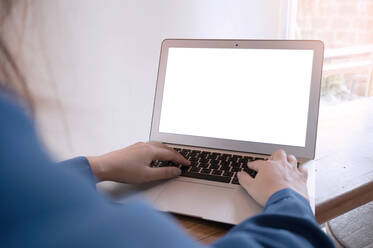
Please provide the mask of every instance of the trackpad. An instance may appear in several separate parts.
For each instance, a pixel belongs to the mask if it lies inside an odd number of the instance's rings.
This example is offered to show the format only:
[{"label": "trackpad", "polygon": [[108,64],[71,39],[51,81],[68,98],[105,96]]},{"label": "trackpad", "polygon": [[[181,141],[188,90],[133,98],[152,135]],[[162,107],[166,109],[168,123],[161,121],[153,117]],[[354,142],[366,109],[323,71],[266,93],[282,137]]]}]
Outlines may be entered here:
[{"label": "trackpad", "polygon": [[173,180],[168,183],[155,202],[157,208],[163,211],[186,214],[187,215],[218,221],[225,222],[227,221],[227,212],[232,209],[230,205],[231,205],[234,199],[234,195],[235,189],[188,182],[183,181]]}]

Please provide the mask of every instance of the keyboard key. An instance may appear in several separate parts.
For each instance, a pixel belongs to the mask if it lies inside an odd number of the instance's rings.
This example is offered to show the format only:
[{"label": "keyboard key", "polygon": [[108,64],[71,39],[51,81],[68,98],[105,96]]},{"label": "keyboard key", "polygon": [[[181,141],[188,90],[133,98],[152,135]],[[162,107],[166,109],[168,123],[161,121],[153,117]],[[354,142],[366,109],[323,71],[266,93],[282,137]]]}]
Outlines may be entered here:
[{"label": "keyboard key", "polygon": [[256,177],[257,173],[256,171],[252,170],[253,171],[249,172],[249,175],[254,178]]},{"label": "keyboard key", "polygon": [[157,161],[155,165],[157,165],[154,167],[163,167],[167,166],[167,163],[169,162],[165,161]]},{"label": "keyboard key", "polygon": [[217,158],[219,156],[218,153],[212,153],[210,154],[209,154],[208,158],[213,160]]},{"label": "keyboard key", "polygon": [[229,166],[230,162],[228,161],[222,161],[220,164],[223,166]]},{"label": "keyboard key", "polygon": [[192,172],[184,172],[186,173],[182,173],[181,176],[194,178],[207,180],[219,182],[229,183],[231,179],[230,177],[221,176],[215,175],[203,174]]},{"label": "keyboard key", "polygon": [[236,167],[234,166],[239,166],[240,164],[238,162],[232,161],[231,164],[231,166]]},{"label": "keyboard key", "polygon": [[229,155],[227,154],[221,154],[220,156],[221,160],[226,160]]},{"label": "keyboard key", "polygon": [[232,184],[239,184],[239,182],[237,176],[235,176],[232,181]]},{"label": "keyboard key", "polygon": [[223,176],[225,176],[232,177],[234,173],[234,172],[225,171],[223,174]]},{"label": "keyboard key", "polygon": [[190,165],[190,166],[194,167],[198,167],[199,163],[196,161],[189,161],[191,162]]},{"label": "keyboard key", "polygon": [[210,154],[210,152],[209,152],[203,151],[205,152],[201,152],[201,154],[199,156],[204,159],[208,159],[208,158]]},{"label": "keyboard key", "polygon": [[221,160],[224,161],[230,161],[232,157],[232,155],[228,154],[224,154],[221,156]]},{"label": "keyboard key", "polygon": [[177,164],[171,161],[169,161],[165,163],[164,166],[170,166],[175,167]]},{"label": "keyboard key", "polygon": [[237,168],[239,168],[243,166],[246,166],[246,164],[234,164],[230,167]]},{"label": "keyboard key", "polygon": [[201,158],[199,161],[202,163],[208,163],[210,159],[208,158]]},{"label": "keyboard key", "polygon": [[158,167],[165,167],[169,166],[173,167],[177,167],[180,165],[176,163],[171,161],[167,161],[167,162],[160,163],[162,164]]},{"label": "keyboard key", "polygon": [[223,173],[221,172],[223,171],[214,169],[211,174],[216,175],[220,175]]},{"label": "keyboard key", "polygon": [[190,155],[193,157],[198,157],[199,156],[201,152],[196,150],[194,150],[190,152]]},{"label": "keyboard key", "polygon": [[208,168],[213,169],[217,169],[221,166],[219,165],[212,165]]},{"label": "keyboard key", "polygon": [[218,160],[212,160],[211,159],[210,164],[217,165],[218,165],[220,161]]},{"label": "keyboard key", "polygon": [[246,160],[241,160],[240,159],[239,164],[244,165],[248,165],[246,164],[250,161]]},{"label": "keyboard key", "polygon": [[200,159],[197,157],[191,157],[187,159],[192,162],[192,161],[196,162]]},{"label": "keyboard key", "polygon": [[180,168],[182,172],[183,174],[183,172],[187,172],[190,168],[190,166],[181,166],[181,168]]},{"label": "keyboard key", "polygon": [[257,173],[257,172],[251,169],[246,166],[245,167],[244,165],[243,170],[248,173],[251,177],[255,178],[255,177]]},{"label": "keyboard key", "polygon": [[207,163],[200,163],[199,166],[200,167],[204,168],[208,168],[210,165]]},{"label": "keyboard key", "polygon": [[199,172],[205,174],[210,174],[211,170],[212,169],[202,168],[203,169]]},{"label": "keyboard key", "polygon": [[180,151],[180,155],[181,153],[184,157],[191,151],[187,149],[183,149]]},{"label": "keyboard key", "polygon": [[238,162],[242,157],[243,156],[237,155],[233,155],[232,160],[233,161]]},{"label": "keyboard key", "polygon": [[190,171],[193,172],[199,172],[200,170],[200,168],[196,167],[191,167]]},{"label": "keyboard key", "polygon": [[247,156],[245,156],[241,159],[240,160],[241,163],[246,163],[250,161],[253,161],[253,157]]}]

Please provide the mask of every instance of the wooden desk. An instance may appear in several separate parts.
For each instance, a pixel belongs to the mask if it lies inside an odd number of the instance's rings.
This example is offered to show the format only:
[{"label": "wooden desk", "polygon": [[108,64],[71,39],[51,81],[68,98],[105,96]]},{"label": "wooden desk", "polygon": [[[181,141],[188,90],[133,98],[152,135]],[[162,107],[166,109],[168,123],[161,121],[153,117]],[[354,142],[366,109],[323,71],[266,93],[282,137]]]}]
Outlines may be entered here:
[{"label": "wooden desk", "polygon": [[[325,222],[348,211],[373,200],[373,98],[367,98],[328,107],[322,107],[320,110],[319,127],[317,144],[316,163],[316,217],[319,223]],[[229,225],[222,224],[179,215],[175,215],[176,218],[195,239],[199,240],[203,243],[210,244],[225,234],[232,227]]]},{"label": "wooden desk", "polygon": [[320,108],[320,116],[316,158],[316,216],[319,223],[325,222],[346,212],[373,200],[373,98],[371,97],[330,107]]}]

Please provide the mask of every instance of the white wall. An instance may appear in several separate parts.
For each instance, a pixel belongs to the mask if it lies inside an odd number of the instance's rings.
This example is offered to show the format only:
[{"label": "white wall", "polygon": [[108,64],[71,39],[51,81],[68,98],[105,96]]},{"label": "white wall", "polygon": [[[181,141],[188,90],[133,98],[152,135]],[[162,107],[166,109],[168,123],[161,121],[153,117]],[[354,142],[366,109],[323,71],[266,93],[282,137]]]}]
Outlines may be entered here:
[{"label": "white wall", "polygon": [[131,144],[137,141],[148,139],[161,40],[165,38],[286,38],[288,23],[288,0],[126,0],[95,1],[89,0],[35,0],[30,8],[24,49],[29,67],[29,79],[39,102],[38,123],[42,134],[53,153],[60,159],[80,154],[97,154]]}]

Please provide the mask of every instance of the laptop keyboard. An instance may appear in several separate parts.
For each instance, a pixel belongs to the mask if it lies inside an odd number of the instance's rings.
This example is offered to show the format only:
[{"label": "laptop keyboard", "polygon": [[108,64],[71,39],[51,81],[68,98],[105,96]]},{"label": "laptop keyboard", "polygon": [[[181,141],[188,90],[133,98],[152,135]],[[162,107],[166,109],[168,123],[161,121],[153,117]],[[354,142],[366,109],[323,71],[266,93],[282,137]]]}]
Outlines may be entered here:
[{"label": "laptop keyboard", "polygon": [[187,149],[173,148],[191,162],[191,166],[185,166],[169,161],[154,161],[151,163],[151,167],[157,167],[174,166],[180,168],[182,172],[181,176],[206,180],[234,184],[239,184],[237,176],[237,172],[241,171],[245,171],[253,178],[256,176],[257,172],[247,167],[248,162],[256,160],[264,160],[263,158],[257,157],[234,155],[230,154]]}]

